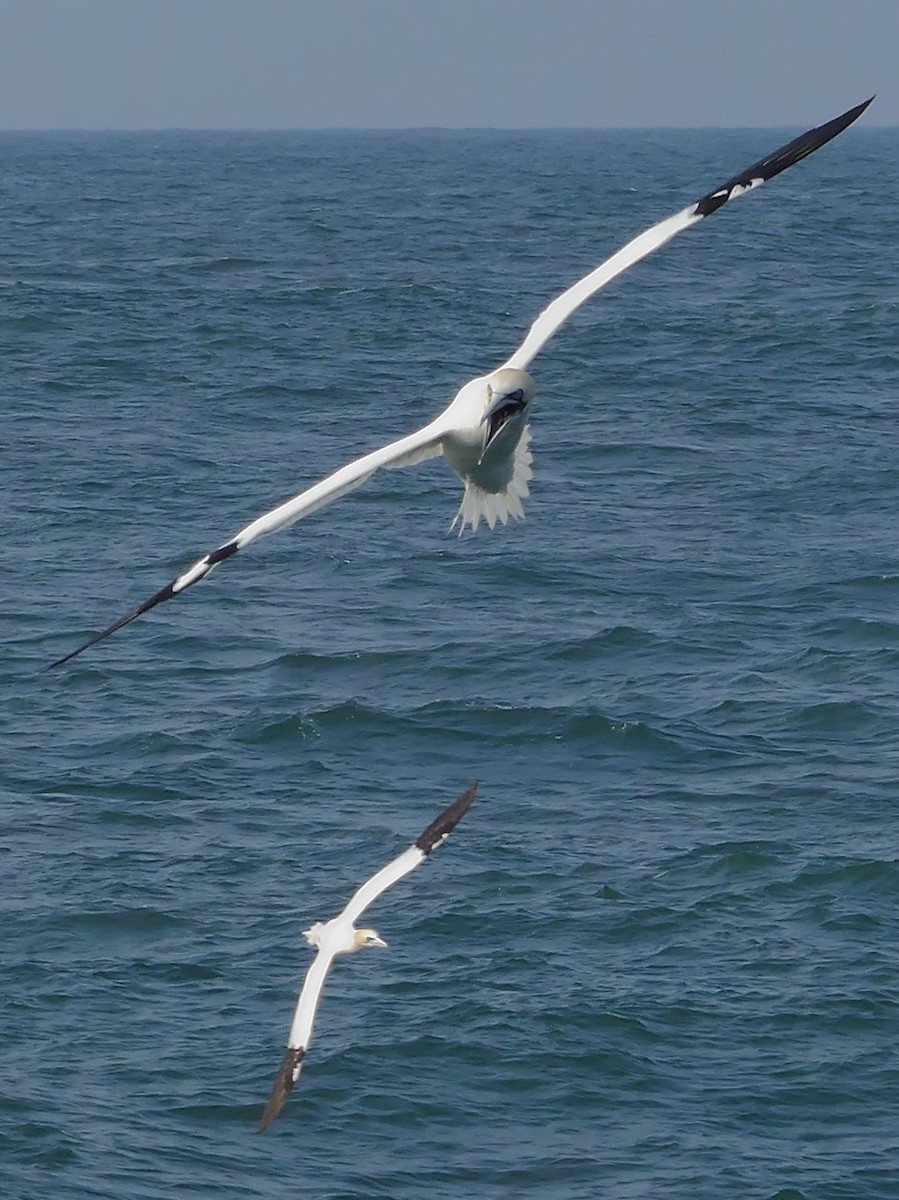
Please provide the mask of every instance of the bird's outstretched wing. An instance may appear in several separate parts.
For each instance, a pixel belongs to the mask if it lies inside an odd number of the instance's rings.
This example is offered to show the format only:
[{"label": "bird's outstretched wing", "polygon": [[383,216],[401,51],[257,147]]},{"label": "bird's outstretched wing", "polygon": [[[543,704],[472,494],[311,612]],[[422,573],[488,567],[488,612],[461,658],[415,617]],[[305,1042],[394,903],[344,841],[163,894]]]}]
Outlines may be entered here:
[{"label": "bird's outstretched wing", "polygon": [[[321,948],[310,966],[299,997],[288,1040],[288,1045],[275,1079],[269,1099],[258,1126],[259,1131],[266,1129],[279,1114],[299,1076],[310,1041],[318,1005],[327,975],[335,955]],[[427,827],[415,843],[359,888],[337,919],[351,926],[362,912],[382,893],[417,866],[445,839],[471,806],[478,790],[478,784],[474,783]]]},{"label": "bird's outstretched wing", "polygon": [[87,639],[77,647],[51,664],[51,668],[62,665],[147,612],[204,579],[217,565],[260,538],[283,529],[360,486],[380,468],[405,466],[441,454],[441,438],[444,432],[437,419],[420,430],[351,462],[304,491],[257,518],[226,542],[200,559],[171,582],[119,619]]},{"label": "bird's outstretched wing", "polygon": [[379,871],[356,891],[340,916],[353,924],[369,906],[383,893],[423,862],[435,847],[439,845],[458,823],[474,801],[479,785],[474,783],[430,824],[414,844]]},{"label": "bird's outstretched wing", "polygon": [[872,101],[872,97],[838,117],[799,136],[752,165],[694,203],[643,232],[551,302],[535,320],[523,343],[502,366],[526,369],[537,354],[580,305],[633,265],[664,245],[679,233],[712,214],[729,201],[759,186],[809,155],[843,131],[861,115]]},{"label": "bird's outstretched wing", "polygon": [[263,1131],[276,1119],[299,1076],[310,1040],[318,1005],[328,973],[335,955],[320,949],[308,970],[298,1001],[287,1047],[272,1088],[269,1099],[258,1125],[258,1130]]}]

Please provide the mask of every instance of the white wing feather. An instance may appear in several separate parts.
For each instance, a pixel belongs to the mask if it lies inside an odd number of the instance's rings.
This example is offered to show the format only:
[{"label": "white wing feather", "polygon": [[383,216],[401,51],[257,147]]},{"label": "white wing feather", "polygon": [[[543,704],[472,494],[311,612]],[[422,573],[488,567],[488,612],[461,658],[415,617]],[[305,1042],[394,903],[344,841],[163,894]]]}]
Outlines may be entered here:
[{"label": "white wing feather", "polygon": [[306,1048],[309,1044],[319,1002],[327,976],[335,956],[333,951],[320,949],[309,968],[299,996],[287,1044],[292,1048]]},{"label": "white wing feather", "polygon": [[[869,99],[826,123],[805,132],[685,208],[644,231],[549,304],[535,320],[521,345],[502,366],[523,370],[580,305],[630,267],[670,241],[676,235],[805,158],[847,128],[872,103]],[[455,406],[483,381],[473,380],[461,390],[449,408],[423,429],[360,458],[338,470],[310,488],[254,520],[230,540],[202,558],[137,607],[50,665],[59,666],[208,575],[218,564],[262,536],[276,532],[363,484],[378,468],[407,465],[441,453],[446,435],[454,432]],[[467,489],[460,514],[463,524],[468,521],[474,526],[482,515],[491,527],[498,521],[521,515],[520,497],[526,494],[531,462],[528,455],[511,500],[507,494],[502,504],[491,495],[480,496]]]},{"label": "white wing feather", "polygon": [[313,926],[306,935],[320,947],[309,968],[298,999],[285,1052],[258,1128],[263,1131],[276,1119],[299,1076],[311,1037],[318,1005],[330,967],[336,955],[353,949],[351,937],[355,920],[377,897],[419,865],[434,849],[442,843],[469,809],[477,793],[479,785],[475,782],[433,820],[414,843],[357,889],[341,913],[326,924]]},{"label": "white wing feather", "polygon": [[503,366],[526,369],[537,353],[580,305],[624,271],[665,244],[682,231],[709,216],[730,201],[758,187],[806,157],[835,137],[859,117],[871,102],[870,98],[828,122],[805,132],[766,156],[697,201],[641,233],[608,259],[550,303],[536,319],[522,344]]},{"label": "white wing feather", "polygon": [[[377,872],[357,889],[335,921],[346,927],[351,927],[366,909],[381,895],[397,882],[410,873],[428,857],[428,852],[413,844]],[[299,997],[287,1045],[295,1049],[308,1047],[320,997],[335,954],[333,950],[323,946],[310,966]],[[470,804],[476,790],[475,784],[447,812],[466,801]]]},{"label": "white wing feather", "polygon": [[421,429],[351,462],[304,491],[255,519],[232,538],[198,560],[168,584],[121,618],[87,639],[74,649],[50,665],[54,667],[62,665],[147,612],[205,578],[218,564],[261,537],[277,532],[362,485],[378,469],[409,465],[440,454],[442,450],[442,439],[447,431],[444,413]]},{"label": "white wing feather", "polygon": [[[471,805],[477,792],[477,784],[473,784],[432,822],[418,840],[377,872],[356,890],[341,913],[334,920],[334,924],[350,930],[361,914],[382,894],[422,863],[433,849],[441,843]],[[335,953],[326,943],[320,950],[310,967],[299,998],[287,1045],[293,1049],[304,1048],[308,1045],[320,996]]]},{"label": "white wing feather", "polygon": [[242,549],[259,538],[277,532],[362,485],[380,468],[406,466],[441,454],[441,437],[445,432],[438,419],[417,431],[351,462],[304,491],[254,520],[231,539],[238,549]]},{"label": "white wing feather", "polygon": [[640,234],[583,278],[553,300],[539,315],[533,323],[523,343],[502,366],[526,370],[533,359],[578,307],[626,270],[664,245],[679,233],[703,219],[702,215],[697,215],[695,202]]},{"label": "white wing feather", "polygon": [[356,891],[339,917],[354,924],[360,915],[383,893],[418,866],[428,856],[415,845],[412,845],[373,876]]}]

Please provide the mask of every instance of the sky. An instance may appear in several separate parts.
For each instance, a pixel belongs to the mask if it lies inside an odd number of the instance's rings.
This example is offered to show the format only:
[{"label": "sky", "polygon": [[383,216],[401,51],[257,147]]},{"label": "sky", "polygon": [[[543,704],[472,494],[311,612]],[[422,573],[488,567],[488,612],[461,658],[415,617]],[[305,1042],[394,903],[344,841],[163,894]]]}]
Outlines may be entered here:
[{"label": "sky", "polygon": [[869,125],[899,125],[899,0],[511,0],[0,0],[0,129],[218,129],[473,127],[520,128],[558,127],[733,126],[767,127],[817,124],[876,92],[879,97],[864,119]]}]

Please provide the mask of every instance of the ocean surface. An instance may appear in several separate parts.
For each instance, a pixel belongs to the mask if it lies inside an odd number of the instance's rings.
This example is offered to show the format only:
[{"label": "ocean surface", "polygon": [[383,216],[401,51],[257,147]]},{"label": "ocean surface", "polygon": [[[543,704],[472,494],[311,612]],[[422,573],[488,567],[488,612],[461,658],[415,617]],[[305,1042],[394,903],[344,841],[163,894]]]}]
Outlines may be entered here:
[{"label": "ocean surface", "polygon": [[[896,1200],[899,1180],[899,133],[860,123],[807,161],[683,235],[586,305],[535,361],[534,479],[525,522],[458,538],[448,532],[462,489],[441,459],[391,473],[221,566],[211,578],[54,672],[47,664],[144,599],[255,516],[344,462],[425,423],[469,377],[503,362],[547,301],[639,231],[701,195],[797,131],[45,134],[0,136],[0,463],[3,509],[0,687],[0,1194],[7,1200],[534,1198],[538,1200]],[[275,1127],[256,1135],[309,955],[300,930],[338,911],[355,886],[410,842],[475,778],[480,798],[447,844],[368,913],[390,947],[336,964],[303,1075]]]}]

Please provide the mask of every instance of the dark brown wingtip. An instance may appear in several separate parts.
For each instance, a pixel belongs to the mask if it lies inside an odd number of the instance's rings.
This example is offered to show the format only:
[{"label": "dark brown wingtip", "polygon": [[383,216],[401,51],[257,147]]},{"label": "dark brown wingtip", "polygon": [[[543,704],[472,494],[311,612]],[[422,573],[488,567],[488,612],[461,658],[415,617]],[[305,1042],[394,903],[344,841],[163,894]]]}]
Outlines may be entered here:
[{"label": "dark brown wingtip", "polygon": [[270,1097],[257,1127],[257,1132],[262,1132],[276,1119],[290,1094],[295,1082],[295,1073],[305,1057],[305,1050],[301,1048],[288,1048],[283,1059],[274,1082]]},{"label": "dark brown wingtip", "polygon": [[425,854],[429,854],[455,827],[470,807],[474,800],[480,783],[476,781],[455,801],[440,814],[425,830],[415,843],[416,847]]}]

